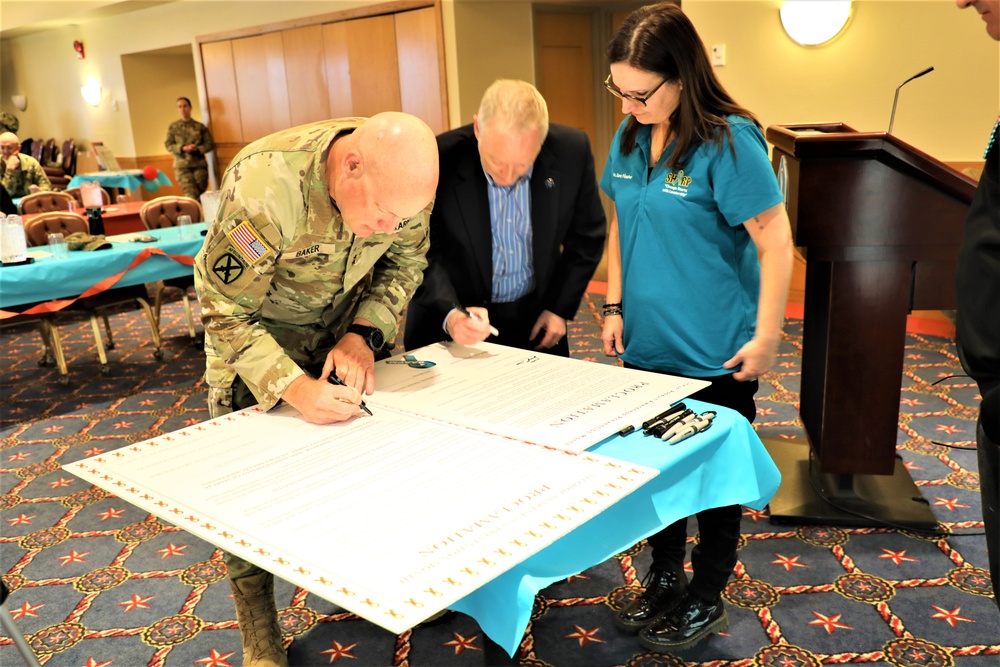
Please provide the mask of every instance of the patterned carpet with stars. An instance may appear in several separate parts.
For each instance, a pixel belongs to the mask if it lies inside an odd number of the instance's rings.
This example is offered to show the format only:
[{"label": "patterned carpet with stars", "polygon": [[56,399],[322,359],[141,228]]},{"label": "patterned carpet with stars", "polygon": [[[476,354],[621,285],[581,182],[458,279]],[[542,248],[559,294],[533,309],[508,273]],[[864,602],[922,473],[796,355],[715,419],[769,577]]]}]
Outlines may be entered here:
[{"label": "patterned carpet with stars", "polygon": [[[11,593],[6,605],[42,664],[71,667],[205,666],[234,667],[240,664],[240,640],[220,550],[61,470],[62,465],[206,419],[202,350],[188,341],[182,305],[173,301],[163,311],[164,359],[155,360],[144,320],[137,312],[119,313],[111,319],[117,345],[109,353],[110,373],[101,373],[88,320],[66,317],[60,326],[70,368],[70,383],[60,384],[56,370],[38,365],[39,334],[29,325],[0,329],[0,571]],[[731,626],[685,655],[686,664],[791,667],[831,664],[885,664],[903,667],[994,667],[1000,663],[1000,615],[992,601],[980,512],[974,434],[978,390],[962,373],[950,338],[913,332],[908,334],[897,445],[900,454],[939,521],[943,537],[891,529],[772,525],[765,512],[745,510],[739,564],[724,594]],[[613,625],[613,614],[633,597],[649,563],[649,551],[639,545],[542,592],[517,657],[522,665],[564,667],[684,665],[680,659],[649,653]],[[396,636],[280,580],[275,585],[281,623],[292,666],[453,666],[489,664],[493,659],[474,620],[458,613]],[[797,410],[802,321],[789,318],[776,371],[762,378],[756,427],[762,438],[804,438]],[[572,356],[598,363],[617,363],[602,356],[599,337],[600,294],[590,292],[570,330]],[[0,634],[0,665],[22,664],[10,637]]]}]

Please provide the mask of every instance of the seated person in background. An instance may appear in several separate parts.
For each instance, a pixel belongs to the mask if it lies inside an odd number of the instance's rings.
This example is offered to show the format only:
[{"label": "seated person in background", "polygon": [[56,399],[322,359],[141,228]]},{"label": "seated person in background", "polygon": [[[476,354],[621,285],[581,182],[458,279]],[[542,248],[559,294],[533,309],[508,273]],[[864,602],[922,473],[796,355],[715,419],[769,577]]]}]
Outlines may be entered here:
[{"label": "seated person in background", "polygon": [[[439,135],[440,179],[430,224],[431,246],[423,283],[407,311],[404,343],[407,350],[449,339],[466,346],[489,338],[491,323],[499,332],[489,342],[569,356],[565,321],[573,318],[604,249],[606,219],[597,191],[593,157],[587,135],[578,129],[549,123],[546,102],[532,84],[516,80],[497,80],[487,89],[472,124]],[[468,307],[474,319],[455,309],[456,304]]]},{"label": "seated person in background", "polygon": [[51,184],[41,165],[33,157],[19,152],[21,145],[17,136],[9,131],[0,135],[0,153],[2,157],[0,161],[0,182],[12,198],[22,197],[35,192],[52,190]]},{"label": "seated person in background", "polygon": [[201,194],[208,189],[208,165],[205,155],[214,149],[214,143],[210,132],[206,126],[191,118],[191,104],[189,98],[181,97],[177,99],[177,108],[181,119],[174,122],[168,127],[165,143],[167,150],[174,155],[173,167],[180,188],[185,196],[198,200]]}]

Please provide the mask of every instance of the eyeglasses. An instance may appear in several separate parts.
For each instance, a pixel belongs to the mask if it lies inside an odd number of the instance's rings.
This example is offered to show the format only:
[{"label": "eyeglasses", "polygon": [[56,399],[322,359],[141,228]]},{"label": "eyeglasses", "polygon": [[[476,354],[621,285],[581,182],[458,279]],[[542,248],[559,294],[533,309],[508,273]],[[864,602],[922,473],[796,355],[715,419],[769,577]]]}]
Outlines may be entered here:
[{"label": "eyeglasses", "polygon": [[667,82],[667,78],[662,81],[646,95],[641,97],[621,92],[611,81],[610,73],[603,83],[604,87],[613,95],[618,98],[646,106],[647,101]]}]

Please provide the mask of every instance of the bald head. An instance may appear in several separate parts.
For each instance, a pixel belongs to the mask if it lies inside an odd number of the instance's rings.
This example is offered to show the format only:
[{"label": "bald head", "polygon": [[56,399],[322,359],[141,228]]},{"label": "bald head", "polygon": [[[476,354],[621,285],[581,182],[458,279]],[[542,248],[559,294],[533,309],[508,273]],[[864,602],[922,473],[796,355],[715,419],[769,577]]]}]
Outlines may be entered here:
[{"label": "bald head", "polygon": [[378,232],[393,232],[400,223],[419,214],[433,200],[438,180],[438,152],[434,133],[426,123],[415,116],[399,112],[384,112],[371,117],[353,132],[334,143],[331,162],[331,193],[340,208],[345,222],[356,235],[365,236]]},{"label": "bald head", "polygon": [[18,138],[13,132],[4,132],[0,134],[0,153],[5,160],[18,153],[20,149],[20,143]]}]

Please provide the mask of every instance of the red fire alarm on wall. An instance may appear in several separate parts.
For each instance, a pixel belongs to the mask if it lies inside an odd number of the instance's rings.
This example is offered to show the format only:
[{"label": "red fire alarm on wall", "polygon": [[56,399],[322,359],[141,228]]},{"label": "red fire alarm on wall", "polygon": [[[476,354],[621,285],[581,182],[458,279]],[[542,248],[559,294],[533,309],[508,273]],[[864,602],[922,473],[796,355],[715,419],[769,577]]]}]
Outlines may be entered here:
[{"label": "red fire alarm on wall", "polygon": [[73,43],[73,47],[77,54],[78,59],[85,59],[84,44],[80,41],[76,39]]}]

